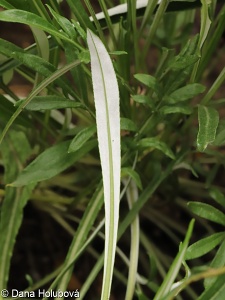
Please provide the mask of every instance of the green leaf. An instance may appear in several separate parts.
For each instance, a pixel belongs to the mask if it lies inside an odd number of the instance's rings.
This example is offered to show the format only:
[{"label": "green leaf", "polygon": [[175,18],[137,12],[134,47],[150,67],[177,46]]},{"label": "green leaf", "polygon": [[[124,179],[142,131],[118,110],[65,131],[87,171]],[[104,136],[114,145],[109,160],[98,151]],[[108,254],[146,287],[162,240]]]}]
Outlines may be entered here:
[{"label": "green leaf", "polygon": [[72,165],[78,160],[96,146],[96,141],[91,141],[77,151],[78,152],[68,154],[68,148],[71,142],[72,141],[66,141],[53,146],[49,148],[42,153],[30,164],[21,172],[15,181],[10,184],[10,186],[15,186],[17,187],[27,185],[36,182],[38,182],[49,179],[55,176],[65,170]]},{"label": "green leaf", "polygon": [[82,4],[82,2],[78,1],[75,2],[74,0],[67,0],[67,2],[79,23],[81,27],[85,30],[88,28],[89,28],[93,30],[95,29],[91,21],[90,20],[88,15]]},{"label": "green leaf", "polygon": [[134,77],[135,78],[140,82],[147,86],[148,87],[154,90],[155,92],[157,89],[157,82],[156,78],[150,75],[146,74],[135,74]]},{"label": "green leaf", "polygon": [[[3,128],[6,124],[10,118],[12,114],[13,113],[15,112],[15,108],[13,104],[3,96],[1,94],[0,97],[0,123],[2,127]],[[25,113],[21,113],[21,115],[16,119],[14,124],[17,125],[21,125],[25,127],[32,127],[32,123],[31,120],[29,120],[28,116],[25,115]]]},{"label": "green leaf", "polygon": [[212,187],[211,189],[210,187],[209,194],[215,201],[221,205],[222,205],[223,208],[225,208],[225,196],[218,188]]},{"label": "green leaf", "polygon": [[172,263],[168,272],[164,280],[156,294],[153,300],[160,300],[168,294],[171,289],[173,283],[176,278],[181,266],[185,256],[187,250],[188,244],[192,234],[194,225],[194,220],[192,220],[189,225],[185,238],[184,242],[180,245],[178,254]]},{"label": "green leaf", "polygon": [[[6,187],[5,192],[4,200],[0,208],[0,282],[0,290],[7,288],[7,283],[9,275],[10,266],[10,262],[15,242],[23,217],[23,209],[27,202],[34,187],[34,184],[27,187],[17,189],[10,187]],[[4,167],[4,182],[7,183],[14,179],[17,175],[20,167],[24,164],[31,154],[31,149],[28,141],[24,133],[20,131],[11,131],[1,146],[1,156]]]},{"label": "green leaf", "polygon": [[96,125],[95,125],[85,128],[78,133],[74,138],[70,144],[69,146],[68,153],[74,152],[81,148],[93,135],[95,132],[96,134]]},{"label": "green leaf", "polygon": [[84,64],[90,63],[90,55],[89,51],[83,50],[85,51],[82,51],[78,53],[78,57],[81,62],[86,63]]},{"label": "green leaf", "polygon": [[163,114],[173,114],[177,113],[184,114],[188,115],[192,113],[192,107],[188,106],[170,106],[166,105],[166,106],[161,107],[159,111],[160,112]]},{"label": "green leaf", "polygon": [[[211,262],[210,264],[210,268],[216,269],[217,268],[224,267],[225,263],[225,239],[220,246],[215,256]],[[213,284],[214,284],[217,279],[217,277],[212,277],[210,278],[206,278],[204,281],[204,285],[207,290]]]},{"label": "green leaf", "polygon": [[[139,216],[137,213],[136,217],[131,224],[131,235],[130,250],[129,265],[129,269],[127,279],[127,284],[126,291],[125,300],[133,299],[134,297],[135,287],[137,279],[138,266],[139,256],[140,231],[140,227]],[[128,203],[129,209],[131,210],[138,199],[138,189],[136,183],[132,180],[131,180],[126,190],[126,195]]]},{"label": "green leaf", "polygon": [[0,12],[0,21],[10,22],[15,23],[20,23],[25,24],[30,26],[34,26],[40,29],[45,31],[54,36],[61,39],[73,44],[80,49],[81,47],[77,45],[74,41],[69,38],[64,34],[59,32],[57,28],[43,18],[33,13],[24,10],[14,9],[9,9],[11,10],[7,10]]},{"label": "green leaf", "polygon": [[172,104],[177,103],[191,99],[196,96],[205,91],[205,87],[204,86],[200,84],[195,83],[193,84],[189,84],[183,87],[178,89],[169,95],[166,101]]},{"label": "green leaf", "polygon": [[104,198],[105,206],[105,249],[103,283],[101,299],[109,299],[110,295],[114,265],[117,237],[119,213],[120,191],[121,156],[120,151],[120,125],[119,102],[119,91],[116,76],[112,62],[108,53],[100,39],[90,30],[88,28],[87,35],[87,42],[91,57],[91,65],[92,77],[96,115],[97,131],[102,172],[103,178]]},{"label": "green leaf", "polygon": [[46,5],[54,18],[64,31],[67,35],[69,37],[72,39],[76,39],[76,33],[72,24],[68,19],[55,12],[49,5]]},{"label": "green leaf", "polygon": [[[31,102],[26,105],[25,109],[33,111],[44,110],[60,109],[67,108],[86,108],[80,103],[76,102],[72,100],[69,100],[63,97],[51,95],[47,95],[45,96],[37,96],[33,98]],[[27,100],[21,100],[17,102],[15,106],[17,107]]]},{"label": "green leaf", "polygon": [[222,225],[225,226],[225,215],[219,210],[208,204],[203,203],[199,202],[189,202],[188,205],[191,211],[200,217],[201,217],[214,222]]},{"label": "green leaf", "polygon": [[[57,71],[56,67],[54,66],[50,63],[40,57],[39,56],[27,53],[26,51],[5,40],[1,39],[0,40],[0,52],[8,57],[11,57],[17,60],[21,63],[27,66],[33,70],[46,77],[46,76],[50,76],[52,73]],[[63,89],[69,93],[71,93],[71,89],[69,83],[69,82],[64,79],[60,78],[59,77],[56,81],[62,89]]]},{"label": "green leaf", "polygon": [[129,54],[125,51],[113,51],[109,52],[110,55],[114,55],[118,56],[122,55],[126,55]]},{"label": "green leaf", "polygon": [[5,191],[5,195],[3,203],[1,207],[0,224],[0,277],[0,290],[5,289],[7,286],[8,276],[9,278],[10,263],[16,238],[23,218],[23,209],[30,197],[31,193],[34,188],[35,184],[34,184],[21,188],[17,188],[7,187]]},{"label": "green leaf", "polygon": [[137,132],[137,127],[135,123],[131,120],[127,118],[121,118],[120,121],[121,130],[123,130]]},{"label": "green leaf", "polygon": [[15,7],[10,4],[6,1],[4,0],[0,0],[0,4],[3,8],[8,9],[14,9]]},{"label": "green leaf", "polygon": [[136,102],[139,103],[148,104],[148,105],[150,104],[150,100],[149,96],[143,95],[132,95],[132,99]]},{"label": "green leaf", "polygon": [[194,65],[199,59],[200,58],[199,55],[195,54],[191,55],[181,56],[176,56],[173,60],[172,59],[169,65],[170,69],[175,71],[179,70],[183,70],[190,66]]},{"label": "green leaf", "polygon": [[84,30],[83,29],[80,25],[80,23],[72,19],[71,21],[72,21],[75,28],[80,37],[85,41],[86,41],[87,37],[86,31]]},{"label": "green leaf", "polygon": [[121,177],[124,178],[122,177],[126,177],[128,176],[132,178],[138,187],[142,190],[142,184],[141,179],[138,173],[130,167],[125,167],[121,169]]},{"label": "green leaf", "polygon": [[[77,255],[84,244],[90,231],[92,228],[94,221],[95,221],[104,202],[103,199],[103,193],[102,182],[100,182],[94,194],[91,198],[86,208],[85,209],[84,214],[81,220],[74,236],[67,255],[63,265],[63,269],[54,281],[53,283],[58,282],[57,290],[63,290],[67,287],[70,280],[74,265],[74,260]],[[55,287],[51,285],[51,290]],[[70,266],[70,269],[67,268]]]},{"label": "green leaf", "polygon": [[215,282],[198,297],[198,300],[224,300],[225,290],[225,275],[223,274],[224,275],[217,276]]},{"label": "green leaf", "polygon": [[219,123],[219,125],[217,129],[217,133],[215,139],[213,143],[213,145],[217,146],[221,146],[225,144],[225,123],[222,119]]},{"label": "green leaf", "polygon": [[36,96],[47,86],[55,80],[61,76],[74,67],[80,64],[80,62],[78,61],[74,61],[74,62],[59,69],[40,83],[29,95],[26,99],[17,109],[13,114],[7,123],[0,136],[0,144],[1,144],[6,134],[12,125],[13,123],[20,114],[22,111],[31,100]]},{"label": "green leaf", "polygon": [[199,129],[197,139],[197,147],[200,152],[204,152],[204,151],[208,145],[214,141],[216,135],[216,131],[219,123],[219,115],[217,111],[213,108],[200,105],[199,105],[198,109],[198,113]]},{"label": "green leaf", "polygon": [[185,257],[186,260],[194,259],[202,256],[214,249],[217,246],[225,239],[225,235],[224,232],[219,232],[221,233],[216,233],[211,235],[211,236],[204,238],[200,240],[188,247]]},{"label": "green leaf", "polygon": [[175,159],[175,157],[171,149],[163,142],[159,140],[157,139],[159,138],[145,138],[141,140],[140,140],[138,144],[139,147],[147,148],[151,147],[157,149],[161,151],[166,155],[172,159]]},{"label": "green leaf", "polygon": [[47,36],[44,31],[37,28],[33,26],[30,26],[31,29],[35,40],[38,52],[38,55],[46,61],[50,60],[49,59],[49,54],[50,50],[49,45],[49,40]]}]

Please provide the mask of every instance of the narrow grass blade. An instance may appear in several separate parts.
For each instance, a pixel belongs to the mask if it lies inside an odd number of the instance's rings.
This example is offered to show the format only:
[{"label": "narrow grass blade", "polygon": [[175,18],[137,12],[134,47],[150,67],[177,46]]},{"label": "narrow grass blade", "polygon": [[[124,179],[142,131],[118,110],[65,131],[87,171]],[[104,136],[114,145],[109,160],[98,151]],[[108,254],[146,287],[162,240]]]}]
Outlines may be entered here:
[{"label": "narrow grass blade", "polygon": [[105,211],[105,257],[102,294],[101,299],[109,299],[112,280],[116,246],[119,212],[120,186],[120,166],[121,162],[120,151],[120,128],[119,105],[119,92],[115,72],[109,56],[101,40],[88,29],[87,36],[88,47],[90,51],[91,59],[92,76],[93,84],[96,113],[97,132],[99,145],[99,149],[102,169],[104,193]]},{"label": "narrow grass blade", "polygon": [[[136,217],[134,220],[131,224],[131,240],[130,253],[129,270],[127,286],[125,300],[133,300],[135,288],[137,276],[138,263],[139,251],[139,218],[138,213]],[[130,210],[131,209],[138,198],[138,190],[136,185],[134,181],[132,179],[128,187],[127,192],[127,197]]]},{"label": "narrow grass blade", "polygon": [[158,300],[162,299],[168,294],[171,289],[175,279],[176,279],[178,273],[185,256],[189,241],[191,237],[194,225],[194,220],[192,220],[189,225],[186,236],[184,241],[181,245],[179,251],[179,252],[173,262],[163,282],[154,298],[154,300]]},{"label": "narrow grass blade", "polygon": [[20,114],[24,108],[28,105],[31,100],[36,96],[46,87],[55,80],[64,74],[68,71],[80,64],[80,61],[76,61],[72,63],[61,68],[62,69],[57,70],[39,84],[30,94],[26,99],[17,109],[11,117],[5,127],[0,136],[0,146],[6,134],[13,123]]},{"label": "narrow grass blade", "polygon": [[57,30],[57,28],[51,24],[51,23],[40,17],[30,12],[25,11],[17,9],[11,9],[4,11],[0,12],[0,20],[3,21],[8,22],[25,24],[31,26],[33,26],[47,32],[57,38],[59,38],[68,42],[74,45],[79,49],[82,50],[82,47],[74,41],[69,38],[64,34]]},{"label": "narrow grass blade", "polygon": [[[15,242],[23,217],[23,209],[27,202],[34,187],[34,185],[30,185],[23,188],[17,188],[8,187],[6,188],[3,202],[0,208],[0,290],[6,289],[9,275],[10,262]],[[31,149],[25,135],[19,131],[11,131],[9,135],[2,145],[1,150],[1,155],[4,166],[4,184],[6,184],[16,177],[20,167],[24,164],[31,153]],[[16,160],[11,158],[16,156]]]}]

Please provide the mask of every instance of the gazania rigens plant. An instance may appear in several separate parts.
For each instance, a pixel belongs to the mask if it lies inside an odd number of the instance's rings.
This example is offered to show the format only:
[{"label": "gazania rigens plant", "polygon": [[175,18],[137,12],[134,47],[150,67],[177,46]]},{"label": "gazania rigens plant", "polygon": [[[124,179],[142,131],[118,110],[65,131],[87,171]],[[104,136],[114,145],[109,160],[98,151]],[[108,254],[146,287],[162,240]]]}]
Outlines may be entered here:
[{"label": "gazania rigens plant", "polygon": [[[13,25],[21,35],[21,40],[26,39],[21,32],[25,27],[31,37],[24,47],[0,34],[0,264],[0,291],[8,290],[10,298],[12,290],[33,291],[36,296],[38,290],[53,291],[79,291],[79,299],[150,299],[159,300],[180,299],[221,300],[224,294],[224,207],[225,203],[223,183],[224,171],[223,147],[225,142],[223,111],[224,100],[222,90],[225,77],[223,32],[225,27],[225,6],[223,1],[172,1],[166,0],[142,1],[86,0],[82,1],[56,0],[40,1],[0,0],[0,22],[10,36],[9,25]],[[32,250],[33,240],[39,240],[40,248]],[[35,224],[35,234],[29,234],[30,224]],[[23,95],[14,86],[19,81]],[[25,263],[23,267],[19,264],[21,255]]]}]

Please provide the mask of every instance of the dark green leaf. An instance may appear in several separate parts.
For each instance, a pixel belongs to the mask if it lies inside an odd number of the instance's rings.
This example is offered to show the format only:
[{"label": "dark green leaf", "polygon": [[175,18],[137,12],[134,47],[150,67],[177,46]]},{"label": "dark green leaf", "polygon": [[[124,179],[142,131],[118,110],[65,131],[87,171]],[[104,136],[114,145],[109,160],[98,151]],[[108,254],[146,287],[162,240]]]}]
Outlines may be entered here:
[{"label": "dark green leaf", "polygon": [[9,9],[11,10],[7,10],[0,12],[0,20],[2,21],[16,23],[20,23],[25,24],[30,26],[34,26],[49,33],[54,36],[63,40],[65,40],[75,45],[75,43],[62,33],[60,33],[58,29],[50,23],[43,18],[33,13],[24,10],[14,9]]},{"label": "dark green leaf", "polygon": [[93,135],[95,132],[96,134],[96,125],[95,125],[85,128],[78,133],[71,142],[68,149],[68,153],[74,152],[81,148]]},{"label": "dark green leaf", "polygon": [[121,169],[121,177],[129,176],[130,177],[134,180],[138,187],[142,190],[142,185],[140,177],[138,173],[130,167],[131,168],[127,167],[125,167]]},{"label": "dark green leaf", "polygon": [[205,91],[205,87],[204,86],[200,84],[195,83],[193,84],[189,84],[183,87],[178,89],[169,95],[167,99],[166,98],[167,102],[172,103],[172,104],[180,102],[185,101],[192,98]]},{"label": "dark green leaf", "polygon": [[157,82],[156,78],[150,75],[146,74],[135,74],[134,76],[137,80],[145,85],[150,88],[154,90],[154,91],[157,90]]},{"label": "dark green leaf", "polygon": [[159,111],[164,114],[167,115],[165,114],[170,114],[179,113],[188,115],[192,113],[192,108],[188,106],[170,106],[166,105],[166,106],[161,107]]},{"label": "dark green leaf", "polygon": [[83,6],[81,1],[67,0],[67,2],[75,16],[82,28],[86,31],[87,28],[93,30],[95,29],[91,21],[90,20],[88,15]]},{"label": "dark green leaf", "polygon": [[222,205],[223,208],[225,208],[225,195],[217,188],[212,187],[211,189],[210,187],[209,194],[215,201],[221,205]]},{"label": "dark green leaf", "polygon": [[69,20],[57,13],[48,5],[47,6],[54,18],[64,31],[71,39],[75,39],[76,37],[76,33],[72,24]]},{"label": "dark green leaf", "polygon": [[214,249],[217,246],[225,239],[225,233],[223,232],[219,232],[221,233],[216,233],[211,235],[211,236],[204,238],[200,240],[188,247],[185,257],[186,260],[194,259],[202,256]]},{"label": "dark green leaf", "polygon": [[219,276],[217,276],[215,282],[198,297],[198,300],[224,300],[225,290],[225,274]]},{"label": "dark green leaf", "polygon": [[28,184],[45,180],[52,178],[72,165],[97,145],[96,141],[91,141],[85,144],[84,146],[74,153],[68,153],[68,148],[71,142],[72,141],[67,141],[53,146],[49,148],[42,153],[30,164],[22,171],[15,181],[10,184],[12,186],[23,186]]},{"label": "dark green leaf", "polygon": [[201,217],[214,222],[225,226],[225,215],[219,210],[208,204],[197,202],[189,202],[188,205],[191,211],[200,217]]},{"label": "dark green leaf", "polygon": [[7,2],[9,1],[2,0],[0,0],[0,4],[3,8],[8,9],[13,9],[16,8]]},{"label": "dark green leaf", "polygon": [[[13,104],[4,97],[5,96],[0,95],[0,123],[3,128],[9,120],[11,116],[15,111],[16,110]],[[21,114],[15,121],[15,125],[21,125],[25,127],[32,127],[32,123],[27,116],[23,113],[21,113]]]},{"label": "dark green leaf", "polygon": [[[26,105],[25,109],[33,111],[42,110],[62,109],[65,108],[86,108],[82,104],[71,100],[65,99],[67,98],[52,95],[49,95],[45,96],[37,96],[33,98],[31,102],[28,103],[28,105]],[[16,103],[16,106],[19,106],[25,100],[21,100]]]},{"label": "dark green leaf", "polygon": [[143,95],[133,95],[132,98],[135,102],[140,103],[147,104],[149,105],[150,100],[149,96]]},{"label": "dark green leaf", "polygon": [[135,123],[131,120],[127,118],[121,118],[120,121],[121,130],[123,130],[137,132],[137,127]]},{"label": "dark green leaf", "polygon": [[34,188],[35,184],[33,184],[28,186],[21,188],[16,189],[11,187],[7,187],[5,191],[5,195],[3,203],[1,207],[0,224],[0,246],[1,244],[0,251],[0,289],[6,288],[9,275],[11,257],[12,255],[14,246],[19,229],[22,222],[23,216],[23,209],[30,197],[31,193]]},{"label": "dark green leaf", "polygon": [[145,138],[139,141],[141,142],[138,143],[139,147],[148,148],[150,148],[149,147],[157,149],[161,151],[166,155],[170,157],[171,159],[175,159],[175,157],[171,149],[163,142],[159,140],[157,139],[159,138]]},{"label": "dark green leaf", "polygon": [[90,62],[90,52],[85,50],[78,53],[78,59],[82,62],[86,64]]},{"label": "dark green leaf", "polygon": [[[0,53],[7,56],[7,57],[11,57],[19,61],[33,70],[37,72],[46,77],[51,75],[52,73],[56,71],[56,68],[51,64],[40,57],[39,56],[27,53],[26,51],[5,40],[1,39],[0,40]],[[59,78],[56,80],[59,85],[69,93],[71,93],[71,89],[69,85],[65,79]]]},{"label": "dark green leaf", "polygon": [[222,119],[219,123],[219,125],[217,129],[217,133],[215,139],[213,143],[213,145],[217,146],[221,146],[225,144],[225,121],[223,120]]},{"label": "dark green leaf", "polygon": [[[225,241],[223,241],[218,250],[215,256],[210,264],[210,267],[215,269],[218,268],[223,267],[225,264]],[[216,281],[217,277],[210,277],[212,278],[207,278],[204,280],[204,284],[205,288],[208,288]]]},{"label": "dark green leaf", "polygon": [[203,152],[210,142],[211,144],[214,140],[216,135],[216,131],[219,123],[219,115],[217,111],[213,108],[200,105],[199,105],[198,109],[198,113],[199,129],[197,139],[197,147],[200,152]]},{"label": "dark green leaf", "polygon": [[169,67],[173,70],[175,71],[180,70],[186,69],[188,67],[194,64],[198,61],[200,57],[196,54],[192,54],[194,55],[184,56],[178,56],[174,58],[176,59],[171,60]]},{"label": "dark green leaf", "polygon": [[113,51],[109,52],[110,55],[114,55],[118,56],[121,55],[125,55],[129,54],[125,51]]},{"label": "dark green leaf", "polygon": [[[31,185],[21,189],[17,189],[10,187],[6,187],[5,192],[4,200],[2,204],[1,203],[0,224],[0,290],[7,287],[8,276],[10,268],[10,262],[17,234],[23,218],[23,208],[26,204],[35,185]],[[4,166],[4,183],[7,183],[15,179],[19,171],[19,169],[31,155],[31,149],[28,141],[24,133],[20,131],[10,131],[8,136],[4,140],[1,146],[1,156]]]}]

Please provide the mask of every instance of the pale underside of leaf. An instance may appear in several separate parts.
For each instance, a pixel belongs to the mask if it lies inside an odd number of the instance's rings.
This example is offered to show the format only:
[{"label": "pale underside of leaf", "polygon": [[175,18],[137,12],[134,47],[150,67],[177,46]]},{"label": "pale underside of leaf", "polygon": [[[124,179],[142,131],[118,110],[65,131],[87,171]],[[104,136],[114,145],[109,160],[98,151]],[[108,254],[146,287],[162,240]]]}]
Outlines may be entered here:
[{"label": "pale underside of leaf", "polygon": [[115,72],[109,56],[101,40],[89,30],[87,32],[87,40],[91,58],[91,65],[94,96],[96,111],[96,119],[98,140],[103,179],[105,210],[105,258],[102,294],[101,299],[109,299],[115,255],[117,235],[119,212],[120,177],[120,128],[119,105],[119,92]]}]

